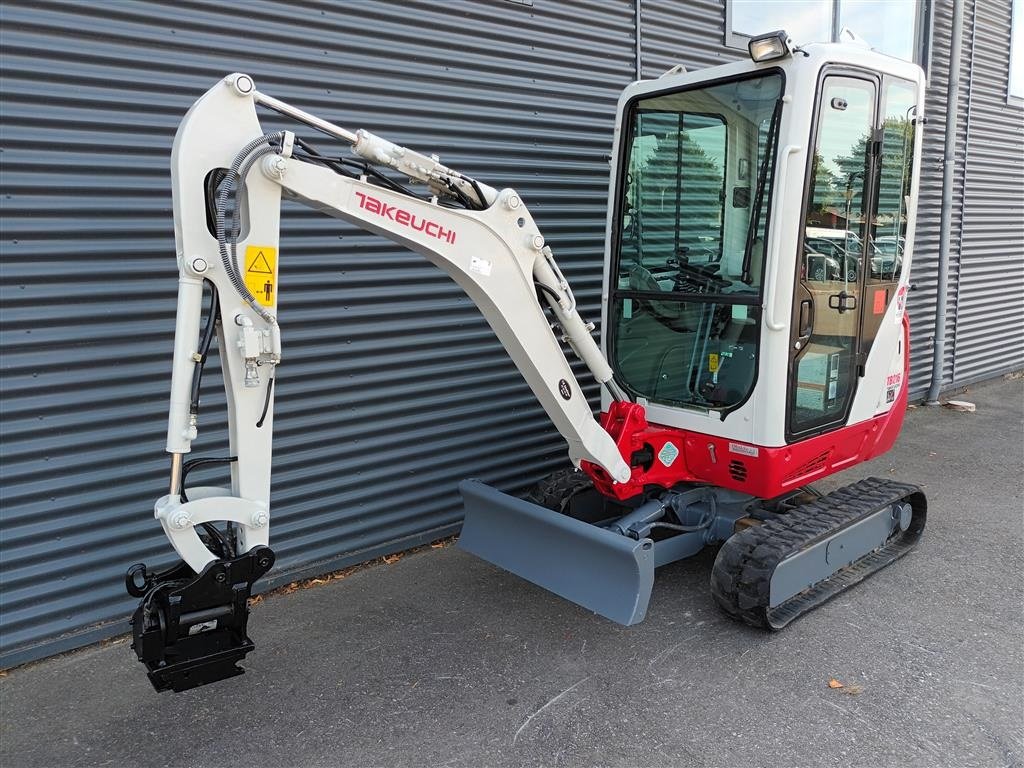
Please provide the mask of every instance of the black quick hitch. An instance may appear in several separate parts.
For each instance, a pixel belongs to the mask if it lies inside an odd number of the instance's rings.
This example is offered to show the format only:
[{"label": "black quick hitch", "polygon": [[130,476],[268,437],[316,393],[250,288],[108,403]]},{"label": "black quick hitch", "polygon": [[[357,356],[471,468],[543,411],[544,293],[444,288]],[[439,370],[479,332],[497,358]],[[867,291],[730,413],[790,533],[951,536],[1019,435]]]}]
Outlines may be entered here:
[{"label": "black quick hitch", "polygon": [[184,561],[163,572],[150,575],[143,564],[132,566],[125,575],[128,594],[142,599],[132,618],[133,636],[132,647],[140,661],[146,665],[150,681],[157,691],[171,690],[179,692],[244,673],[237,663],[256,647],[247,635],[248,604],[253,584],[273,566],[276,557],[269,547],[259,546],[238,557],[213,560],[197,576]]}]

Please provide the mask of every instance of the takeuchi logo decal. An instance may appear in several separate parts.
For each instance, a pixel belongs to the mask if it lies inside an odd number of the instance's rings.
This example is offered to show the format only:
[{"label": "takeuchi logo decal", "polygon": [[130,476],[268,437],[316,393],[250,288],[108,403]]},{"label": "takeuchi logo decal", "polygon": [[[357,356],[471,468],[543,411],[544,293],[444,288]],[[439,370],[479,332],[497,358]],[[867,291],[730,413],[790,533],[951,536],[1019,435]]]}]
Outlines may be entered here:
[{"label": "takeuchi logo decal", "polygon": [[438,223],[418,216],[395,205],[388,204],[377,198],[359,191],[355,191],[355,195],[359,198],[359,207],[370,212],[415,230],[424,232],[428,236],[454,244],[456,240],[456,231],[448,230]]}]

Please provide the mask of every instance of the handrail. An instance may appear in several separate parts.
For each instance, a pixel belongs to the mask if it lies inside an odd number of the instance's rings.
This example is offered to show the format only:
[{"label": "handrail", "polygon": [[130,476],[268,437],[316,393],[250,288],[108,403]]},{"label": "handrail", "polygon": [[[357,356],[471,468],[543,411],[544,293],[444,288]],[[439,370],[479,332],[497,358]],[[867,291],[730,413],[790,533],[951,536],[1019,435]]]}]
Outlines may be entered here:
[{"label": "handrail", "polygon": [[801,146],[791,144],[786,146],[781,153],[776,188],[776,192],[774,205],[776,209],[773,219],[773,226],[771,255],[775,262],[769,272],[769,287],[766,291],[766,326],[773,331],[780,331],[786,329],[786,324],[777,322],[776,317],[776,296],[779,278],[778,257],[781,247],[781,235],[782,229],[780,211],[783,201],[788,173],[789,157],[802,150]]}]

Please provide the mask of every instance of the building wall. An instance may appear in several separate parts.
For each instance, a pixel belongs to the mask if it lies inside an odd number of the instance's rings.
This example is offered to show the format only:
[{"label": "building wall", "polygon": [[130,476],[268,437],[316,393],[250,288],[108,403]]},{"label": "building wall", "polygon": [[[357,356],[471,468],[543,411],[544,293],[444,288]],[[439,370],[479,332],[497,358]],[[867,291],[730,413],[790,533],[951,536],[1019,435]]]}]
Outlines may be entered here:
[{"label": "building wall", "polygon": [[[950,236],[945,351],[941,370],[944,391],[1024,367],[1024,107],[1007,103],[1011,0],[965,0]],[[928,80],[925,133],[917,231],[912,280],[916,288],[909,300],[911,327],[911,393],[922,397],[931,381],[935,324],[945,130],[953,8],[952,0],[933,2],[933,32]]]},{"label": "building wall", "polygon": [[[168,462],[163,450],[176,279],[168,165],[174,129],[192,101],[226,72],[247,71],[261,89],[348,127],[365,127],[421,150],[438,152],[445,162],[497,186],[514,185],[523,194],[590,317],[598,315],[609,150],[617,93],[637,72],[636,4],[632,0],[404,2],[312,2],[301,15],[285,0],[248,5],[245,17],[219,3],[124,0],[116,4],[6,2],[2,29],[2,256],[2,447],[0,451],[0,667],[121,633],[134,602],[123,593],[122,573],[131,562],[167,563],[169,548],[150,510],[167,483]],[[270,585],[318,573],[453,533],[461,518],[455,483],[471,475],[515,493],[563,461],[564,446],[475,309],[442,273],[375,237],[289,203],[283,217],[280,313],[286,352],[277,380],[273,544],[280,557]],[[1021,204],[1019,173],[999,167],[999,148],[1020,146],[1020,112],[1000,103],[997,84],[1008,26],[1008,1],[980,3],[970,17],[975,44],[965,46],[962,134],[955,231],[964,235],[951,283],[948,383],[1021,366],[1021,351],[995,355],[1001,344],[1024,335],[1019,309],[1022,238],[1007,219]],[[723,45],[722,0],[641,0],[640,62],[644,76],[656,76],[675,63],[702,68],[744,55]],[[941,150],[942,51],[948,48],[947,2],[939,4],[922,203],[922,229],[911,306],[915,326],[914,387],[921,393],[929,374]],[[224,449],[222,395],[214,361],[205,380],[198,455],[216,455]],[[972,90],[967,79],[968,65],[978,67]]]},{"label": "building wall", "polygon": [[[3,15],[3,375],[1,663],[6,665],[122,631],[133,602],[124,592],[123,573],[132,562],[168,561],[170,549],[152,514],[153,501],[165,492],[169,465],[164,449],[176,282],[168,158],[177,124],[193,101],[227,72],[248,71],[263,90],[351,128],[364,127],[424,151],[495,186],[519,189],[579,293],[585,315],[598,318],[609,151],[617,93],[635,74],[634,10],[623,0],[575,3],[403,2],[312,3],[300,14],[288,0],[249,4],[243,19],[230,3],[124,1],[116,3],[5,3]],[[460,520],[457,481],[472,476],[515,492],[563,461],[564,446],[476,309],[447,277],[411,252],[297,205],[287,204],[283,219],[280,314],[285,354],[277,379],[273,527],[277,582],[316,573],[454,533]],[[224,455],[223,397],[213,360],[205,387],[196,455]]]},{"label": "building wall", "polygon": [[1007,104],[1010,0],[976,0],[965,11],[962,71],[966,104],[961,102],[965,159],[958,194],[962,202],[958,217],[961,237],[957,265],[957,280],[949,298],[955,314],[955,328],[947,355],[952,367],[947,384],[965,384],[1024,367],[1024,106]]}]

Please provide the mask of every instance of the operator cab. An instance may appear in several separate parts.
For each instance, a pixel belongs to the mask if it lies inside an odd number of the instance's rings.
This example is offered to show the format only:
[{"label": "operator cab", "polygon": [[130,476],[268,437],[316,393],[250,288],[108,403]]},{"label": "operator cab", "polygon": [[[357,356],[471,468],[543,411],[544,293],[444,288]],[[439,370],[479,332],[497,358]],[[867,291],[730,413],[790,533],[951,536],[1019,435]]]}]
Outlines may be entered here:
[{"label": "operator cab", "polygon": [[[782,32],[762,37],[785,42],[772,60],[738,62],[693,74],[673,74],[632,85],[620,99],[617,171],[613,174],[606,282],[605,349],[618,383],[659,424],[726,436],[760,445],[781,445],[877,415],[893,405],[892,391],[880,397],[872,384],[857,400],[858,385],[872,363],[875,381],[899,375],[907,353],[900,334],[910,249],[918,137],[915,116],[922,112],[923,76],[917,66],[866,50],[862,44],[793,46]],[[872,362],[871,351],[882,327],[886,341]]]}]

